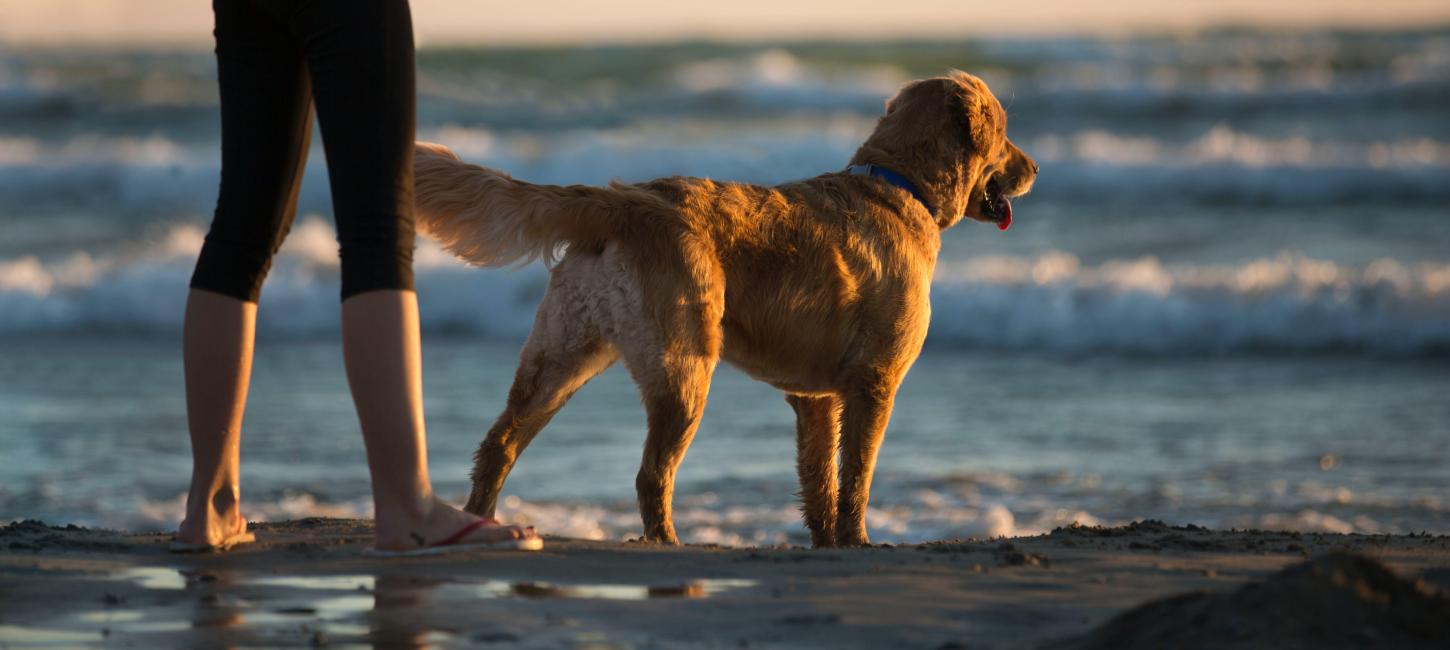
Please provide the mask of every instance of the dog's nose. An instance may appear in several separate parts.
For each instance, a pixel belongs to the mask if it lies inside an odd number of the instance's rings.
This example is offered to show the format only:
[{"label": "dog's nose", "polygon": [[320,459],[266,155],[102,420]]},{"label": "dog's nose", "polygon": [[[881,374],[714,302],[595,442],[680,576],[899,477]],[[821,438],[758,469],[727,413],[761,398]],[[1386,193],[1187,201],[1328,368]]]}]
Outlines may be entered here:
[{"label": "dog's nose", "polygon": [[1039,165],[1034,161],[1033,163],[1032,161],[1032,170],[1034,174],[1038,173],[1040,169]]}]

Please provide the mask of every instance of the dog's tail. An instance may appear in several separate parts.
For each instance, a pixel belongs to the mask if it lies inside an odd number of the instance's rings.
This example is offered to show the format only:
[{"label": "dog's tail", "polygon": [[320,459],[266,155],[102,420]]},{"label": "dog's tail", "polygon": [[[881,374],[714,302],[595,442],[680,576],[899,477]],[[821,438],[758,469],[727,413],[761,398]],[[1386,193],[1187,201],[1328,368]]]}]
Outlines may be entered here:
[{"label": "dog's tail", "polygon": [[446,249],[473,265],[498,266],[541,259],[552,265],[565,245],[597,247],[612,238],[629,236],[641,215],[648,212],[652,198],[628,187],[553,186],[532,184],[515,180],[503,172],[465,163],[444,145],[418,142],[415,155],[415,181],[416,219],[420,231],[439,240]]}]

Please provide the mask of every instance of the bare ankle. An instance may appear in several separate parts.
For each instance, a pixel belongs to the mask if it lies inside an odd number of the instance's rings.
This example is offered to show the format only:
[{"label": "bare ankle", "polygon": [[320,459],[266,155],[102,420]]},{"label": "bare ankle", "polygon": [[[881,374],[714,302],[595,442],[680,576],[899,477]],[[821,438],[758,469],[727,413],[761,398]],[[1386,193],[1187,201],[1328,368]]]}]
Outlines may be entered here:
[{"label": "bare ankle", "polygon": [[422,525],[434,515],[439,507],[447,506],[431,495],[416,499],[390,499],[386,500],[375,498],[374,503],[375,520],[380,526],[395,527],[417,527]]},{"label": "bare ankle", "polygon": [[238,514],[240,498],[238,491],[235,487],[225,487],[218,490],[211,495],[210,504],[212,511],[223,516],[234,515]]},{"label": "bare ankle", "polygon": [[233,487],[220,489],[210,495],[190,496],[185,517],[178,527],[178,539],[189,542],[211,544],[217,543],[245,530],[247,525],[240,511],[239,492]]},{"label": "bare ankle", "polygon": [[240,495],[238,489],[234,486],[224,486],[208,492],[198,493],[194,491],[188,497],[186,515],[188,520],[195,520],[199,522],[216,522],[239,518]]}]

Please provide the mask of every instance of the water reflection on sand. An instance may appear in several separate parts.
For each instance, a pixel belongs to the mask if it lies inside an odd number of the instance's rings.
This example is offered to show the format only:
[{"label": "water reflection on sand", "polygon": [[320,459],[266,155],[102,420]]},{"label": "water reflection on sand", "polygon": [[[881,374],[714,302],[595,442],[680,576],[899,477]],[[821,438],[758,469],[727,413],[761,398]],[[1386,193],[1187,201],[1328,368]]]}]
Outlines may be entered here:
[{"label": "water reflection on sand", "polygon": [[[592,601],[641,601],[653,599],[702,599],[729,590],[754,587],[754,580],[706,579],[655,585],[618,583],[578,584],[506,579],[436,579],[403,572],[332,575],[266,575],[223,569],[181,570],[165,567],[135,567],[110,576],[141,589],[141,594],[122,599],[108,594],[99,609],[69,614],[34,626],[0,625],[0,639],[25,647],[98,647],[118,644],[148,646],[203,645],[209,647],[306,644],[331,647],[422,648],[452,646],[462,637],[484,642],[521,640],[524,635],[503,629],[466,630],[444,622],[440,611],[470,607],[473,602],[503,599],[572,599]],[[572,641],[598,647],[615,647],[597,631],[577,630]]]}]

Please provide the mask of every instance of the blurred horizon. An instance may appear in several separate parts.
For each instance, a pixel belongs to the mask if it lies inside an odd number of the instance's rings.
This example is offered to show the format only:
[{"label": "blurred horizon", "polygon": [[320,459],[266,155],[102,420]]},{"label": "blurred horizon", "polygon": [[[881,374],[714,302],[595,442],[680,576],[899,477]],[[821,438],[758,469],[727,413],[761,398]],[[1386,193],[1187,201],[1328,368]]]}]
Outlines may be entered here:
[{"label": "blurred horizon", "polygon": [[[924,40],[967,37],[1092,36],[1189,32],[1222,29],[1352,30],[1429,29],[1450,25],[1450,3],[1426,0],[1398,0],[1373,4],[1338,0],[1283,0],[1270,5],[1248,0],[1193,1],[1168,4],[1143,0],[1114,0],[1085,4],[1068,0],[1039,0],[1026,7],[1012,5],[970,6],[938,0],[902,0],[893,3],[801,1],[786,4],[764,0],[738,0],[729,15],[701,12],[692,5],[643,0],[601,6],[560,0],[543,0],[524,6],[501,6],[469,0],[415,0],[412,7],[419,46],[485,46],[627,44],[697,41],[747,42],[781,40]],[[211,41],[211,8],[205,3],[183,0],[0,0],[0,46],[110,46],[172,48],[206,47]]]}]

